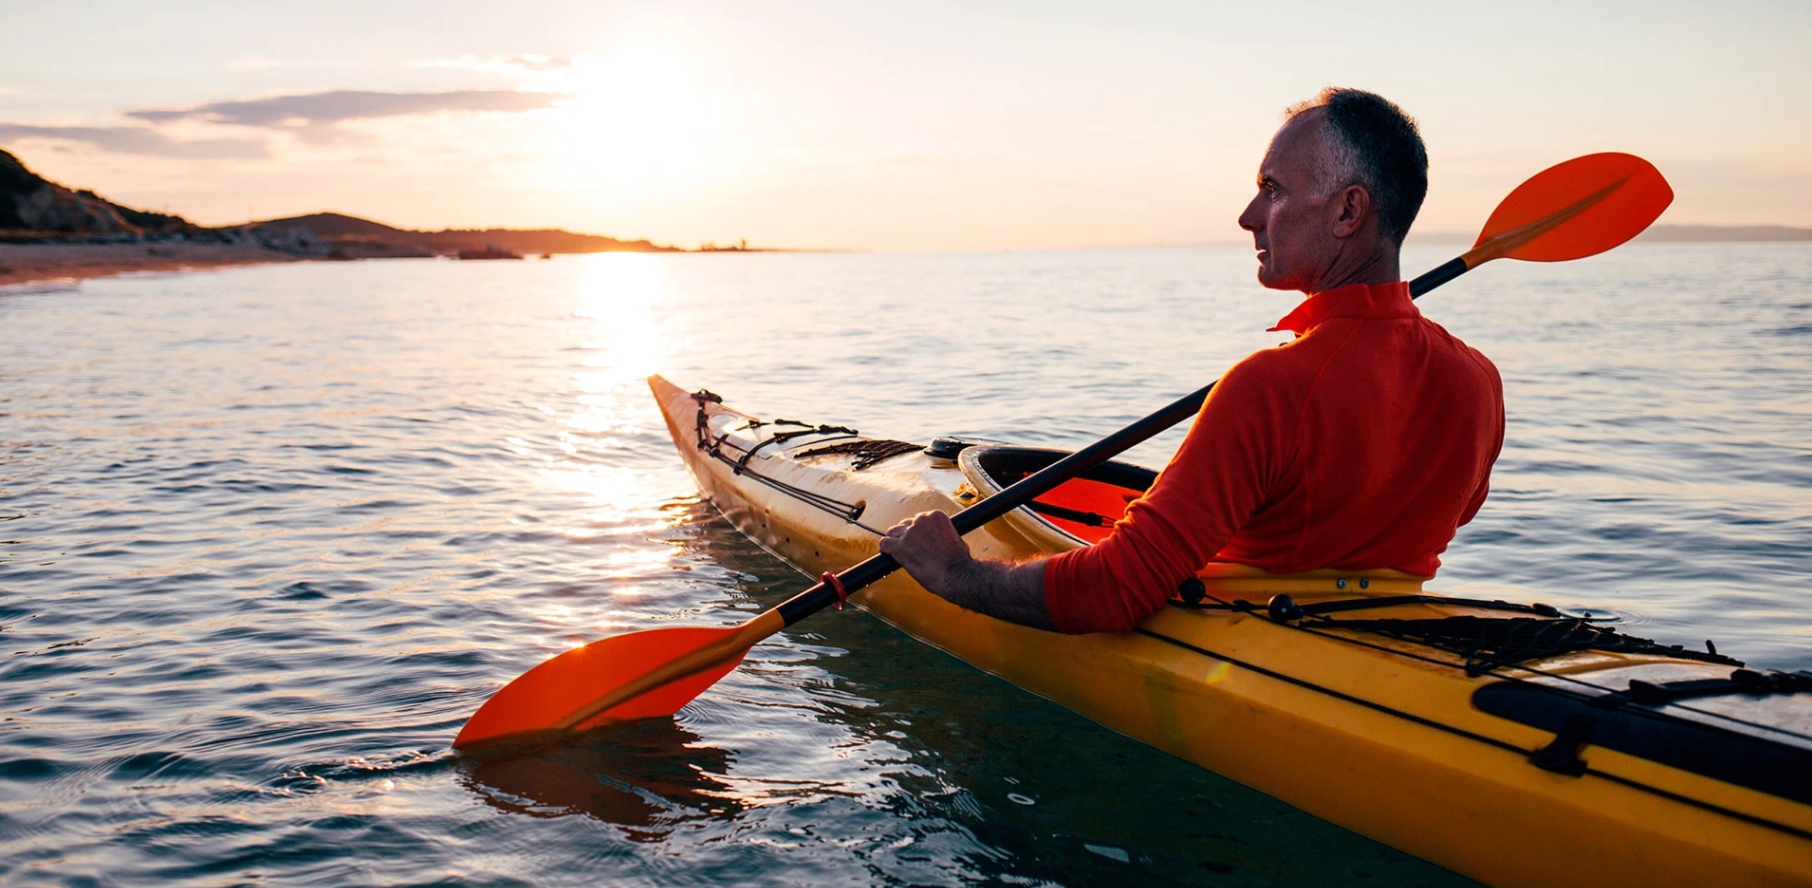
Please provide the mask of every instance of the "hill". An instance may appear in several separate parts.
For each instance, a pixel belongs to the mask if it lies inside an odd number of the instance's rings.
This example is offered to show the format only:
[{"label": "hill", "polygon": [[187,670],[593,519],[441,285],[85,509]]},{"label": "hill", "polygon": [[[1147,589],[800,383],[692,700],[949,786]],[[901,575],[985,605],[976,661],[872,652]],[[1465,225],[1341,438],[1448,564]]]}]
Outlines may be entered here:
[{"label": "hill", "polygon": [[173,239],[222,244],[255,244],[270,250],[304,257],[359,258],[422,256],[486,249],[492,245],[516,253],[683,252],[681,248],[554,229],[446,229],[438,231],[407,230],[339,213],[326,212],[216,228],[200,226],[180,216],[138,210],[109,201],[91,191],[71,189],[37,175],[12,154],[0,148],[0,241],[42,243],[163,241]]},{"label": "hill", "polygon": [[[1660,243],[1718,243],[1801,242],[1812,241],[1812,229],[1773,225],[1745,226],[1680,225],[1657,224],[1636,237],[1635,242]],[[1417,233],[1412,231],[1408,240],[1414,244],[1472,244],[1476,239],[1476,233],[1444,231]]]},{"label": "hill", "polygon": [[445,229],[437,231],[409,230],[339,213],[324,212],[252,223],[250,228],[261,230],[307,229],[323,241],[340,247],[342,252],[358,250],[360,245],[381,245],[393,248],[415,248],[432,253],[452,253],[462,250],[482,250],[493,244],[505,250],[524,253],[652,252],[682,252],[681,248],[655,245],[647,240],[627,241],[599,235],[581,234],[558,229]]},{"label": "hill", "polygon": [[1754,226],[1656,225],[1640,236],[1641,240],[1656,242],[1720,243],[1725,242],[1797,242],[1812,241],[1812,229],[1773,225]]},{"label": "hill", "polygon": [[0,232],[111,235],[172,234],[199,232],[205,230],[179,216],[136,210],[109,201],[88,190],[72,190],[33,173],[14,155],[0,148]]}]

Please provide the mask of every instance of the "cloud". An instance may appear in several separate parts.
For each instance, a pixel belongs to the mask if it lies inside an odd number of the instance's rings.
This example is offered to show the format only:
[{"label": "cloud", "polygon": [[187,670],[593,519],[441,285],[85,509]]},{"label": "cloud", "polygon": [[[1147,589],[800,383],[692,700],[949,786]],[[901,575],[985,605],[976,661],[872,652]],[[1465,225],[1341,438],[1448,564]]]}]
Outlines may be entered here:
[{"label": "cloud", "polygon": [[208,103],[185,108],[133,110],[124,115],[149,125],[109,126],[54,126],[0,121],[0,140],[42,140],[86,145],[107,152],[133,155],[209,159],[270,157],[271,145],[263,139],[183,139],[170,136],[165,125],[191,123],[258,128],[286,132],[312,145],[369,145],[372,139],[356,129],[337,126],[348,121],[401,117],[448,111],[520,113],[548,107],[567,97],[561,93],[489,90],[407,93],[345,90]]},{"label": "cloud", "polygon": [[550,57],[531,54],[519,54],[506,57],[499,60],[502,64],[521,68],[532,71],[549,71],[570,68],[573,63],[570,58]]},{"label": "cloud", "polygon": [[209,103],[181,109],[146,109],[127,112],[127,116],[157,124],[183,120],[197,120],[211,123],[269,128],[330,125],[346,121],[426,114],[442,111],[495,112],[521,112],[544,108],[565,97],[555,93],[536,93],[507,90],[475,90],[421,93],[400,93],[340,90],[327,92]]},{"label": "cloud", "polygon": [[449,68],[504,73],[534,72],[538,73],[570,69],[573,65],[573,59],[566,57],[552,57],[535,54],[520,54],[482,57],[468,54],[457,58],[447,59],[430,59],[414,61],[408,65],[412,68]]},{"label": "cloud", "polygon": [[347,60],[327,59],[281,59],[254,56],[237,59],[227,65],[232,70],[304,69],[339,69],[356,67],[356,63]]},{"label": "cloud", "polygon": [[189,158],[259,158],[269,155],[268,147],[264,141],[227,139],[209,140],[175,140],[152,128],[135,126],[118,127],[43,126],[0,122],[0,142],[13,140],[36,139],[86,144],[112,153]]}]

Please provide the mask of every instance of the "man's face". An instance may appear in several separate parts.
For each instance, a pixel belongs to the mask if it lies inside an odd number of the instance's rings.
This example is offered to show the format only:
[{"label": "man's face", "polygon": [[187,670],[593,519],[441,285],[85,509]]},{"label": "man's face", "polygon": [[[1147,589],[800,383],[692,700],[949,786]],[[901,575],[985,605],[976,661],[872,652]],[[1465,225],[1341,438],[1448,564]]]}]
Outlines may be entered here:
[{"label": "man's face", "polygon": [[1261,164],[1258,176],[1258,192],[1237,220],[1242,228],[1253,233],[1259,263],[1258,278],[1263,287],[1312,292],[1340,252],[1341,240],[1331,232],[1340,210],[1334,195],[1322,195],[1317,168],[1326,134],[1321,109],[1311,109],[1292,118],[1276,133]]}]

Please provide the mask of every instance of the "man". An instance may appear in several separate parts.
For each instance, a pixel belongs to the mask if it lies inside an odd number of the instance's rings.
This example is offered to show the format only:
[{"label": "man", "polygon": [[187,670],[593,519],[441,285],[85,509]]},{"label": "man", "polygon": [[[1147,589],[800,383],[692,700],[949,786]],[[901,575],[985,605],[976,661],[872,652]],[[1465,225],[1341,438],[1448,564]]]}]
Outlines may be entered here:
[{"label": "man", "polygon": [[925,512],[890,529],[879,545],[927,589],[961,606],[1028,626],[1074,633],[1128,630],[1162,606],[1178,585],[1212,561],[1239,563],[1282,574],[1324,568],[1359,570],[1390,568],[1431,577],[1450,539],[1482,506],[1504,431],[1502,388],[1497,371],[1486,358],[1420,315],[1399,275],[1398,251],[1427,191],[1427,156],[1415,123],[1375,93],[1330,88],[1289,112],[1259,167],[1258,192],[1238,220],[1256,241],[1259,281],[1266,288],[1303,291],[1308,297],[1271,329],[1295,332],[1293,342],[1252,354],[1229,371],[1213,390],[1172,462],[1105,540],[1094,546],[1022,563],[975,560],[944,513]]}]

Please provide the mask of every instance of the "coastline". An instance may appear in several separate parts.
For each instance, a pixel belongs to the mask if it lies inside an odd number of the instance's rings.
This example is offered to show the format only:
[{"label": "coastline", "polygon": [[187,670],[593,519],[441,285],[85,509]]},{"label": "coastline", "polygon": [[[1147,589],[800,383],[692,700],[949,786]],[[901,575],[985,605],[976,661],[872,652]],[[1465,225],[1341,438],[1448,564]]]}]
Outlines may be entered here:
[{"label": "coastline", "polygon": [[136,272],[173,272],[212,269],[255,264],[302,261],[308,257],[267,249],[255,244],[241,245],[165,242],[161,243],[81,244],[0,244],[0,289],[13,285],[57,281],[77,281]]}]

